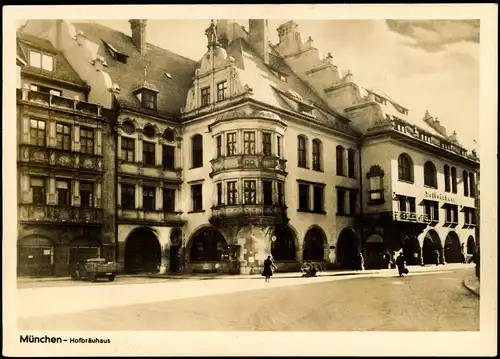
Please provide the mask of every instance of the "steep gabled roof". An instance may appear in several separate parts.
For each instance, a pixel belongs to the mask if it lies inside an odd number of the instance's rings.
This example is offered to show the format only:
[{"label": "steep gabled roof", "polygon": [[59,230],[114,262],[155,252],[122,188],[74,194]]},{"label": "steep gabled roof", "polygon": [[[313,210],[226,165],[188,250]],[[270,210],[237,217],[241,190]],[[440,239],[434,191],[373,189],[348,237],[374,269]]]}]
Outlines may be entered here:
[{"label": "steep gabled roof", "polygon": [[[31,34],[20,31],[17,31],[17,56],[28,64],[23,69],[24,72],[34,75],[40,75],[51,78],[68,82],[82,86],[87,86],[85,82],[81,79],[62,53],[52,45],[50,41],[41,38]],[[50,71],[30,66],[29,65],[29,51],[32,50],[54,56],[53,67],[55,71]]]},{"label": "steep gabled roof", "polygon": [[[316,108],[321,108],[315,112],[316,118],[310,121],[315,121],[331,128],[349,133],[354,134],[352,130],[346,123],[346,119],[339,116],[332,111],[329,105],[324,102],[316,93],[293,72],[279,56],[275,56],[269,61],[269,65],[266,65],[263,60],[247,42],[241,38],[237,38],[228,46],[227,53],[235,59],[235,64],[239,69],[238,71],[242,85],[248,85],[253,91],[253,98],[263,103],[282,109],[290,111],[294,111],[293,103],[295,98],[298,102],[302,102],[308,104],[314,103]],[[286,76],[286,81],[281,80],[280,77],[273,73],[273,70],[281,74]]]},{"label": "steep gabled roof", "polygon": [[[180,114],[180,107],[185,105],[186,98],[194,73],[197,63],[194,61],[149,43],[147,45],[146,55],[142,56],[130,37],[121,32],[96,23],[77,22],[73,24],[77,31],[82,31],[84,37],[93,42],[99,46],[98,55],[103,56],[108,66],[105,71],[109,74],[113,82],[119,85],[121,91],[115,95],[120,105],[130,107],[145,113],[172,115]],[[158,91],[157,100],[157,111],[147,109],[142,106],[133,91],[142,86],[145,80]],[[122,63],[113,57],[112,51],[126,55],[126,63]]]}]

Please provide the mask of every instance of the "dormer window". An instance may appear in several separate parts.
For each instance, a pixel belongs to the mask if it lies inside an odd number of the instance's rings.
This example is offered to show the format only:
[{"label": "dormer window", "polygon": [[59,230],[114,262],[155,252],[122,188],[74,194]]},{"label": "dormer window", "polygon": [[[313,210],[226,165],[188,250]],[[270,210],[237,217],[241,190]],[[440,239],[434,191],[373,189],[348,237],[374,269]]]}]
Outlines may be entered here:
[{"label": "dormer window", "polygon": [[110,44],[103,40],[102,40],[108,49],[109,52],[112,58],[122,63],[127,63],[127,61],[128,55],[127,55],[122,52],[121,52],[114,47]]},{"label": "dormer window", "polygon": [[29,63],[31,67],[34,67],[42,69],[48,71],[53,71],[53,57],[49,55],[39,53],[39,52],[34,51],[30,51]]},{"label": "dormer window", "polygon": [[144,90],[142,94],[142,103],[144,107],[151,109],[156,109],[157,105],[157,94],[153,92],[145,90]]},{"label": "dormer window", "polygon": [[208,106],[210,103],[210,87],[206,87],[201,89],[201,106]]},{"label": "dormer window", "polygon": [[302,103],[298,103],[298,108],[299,112],[310,114],[312,115],[313,113],[313,107],[306,105]]}]

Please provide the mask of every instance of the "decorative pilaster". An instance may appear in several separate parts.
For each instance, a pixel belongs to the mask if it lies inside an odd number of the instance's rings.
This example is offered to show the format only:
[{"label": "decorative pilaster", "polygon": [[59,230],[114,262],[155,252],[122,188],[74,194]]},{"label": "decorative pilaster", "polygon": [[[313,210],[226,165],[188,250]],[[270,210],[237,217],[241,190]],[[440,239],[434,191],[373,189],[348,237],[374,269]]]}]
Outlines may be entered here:
[{"label": "decorative pilaster", "polygon": [[135,196],[136,208],[142,208],[143,203],[142,198],[142,185],[140,184],[136,184],[135,187]]},{"label": "decorative pilaster", "polygon": [[81,148],[80,137],[80,126],[78,125],[74,125],[73,128],[73,135],[72,150],[76,152],[79,152]]},{"label": "decorative pilaster", "polygon": [[95,144],[95,154],[97,155],[101,155],[102,153],[102,130],[100,129],[96,129],[95,132],[96,139]]}]

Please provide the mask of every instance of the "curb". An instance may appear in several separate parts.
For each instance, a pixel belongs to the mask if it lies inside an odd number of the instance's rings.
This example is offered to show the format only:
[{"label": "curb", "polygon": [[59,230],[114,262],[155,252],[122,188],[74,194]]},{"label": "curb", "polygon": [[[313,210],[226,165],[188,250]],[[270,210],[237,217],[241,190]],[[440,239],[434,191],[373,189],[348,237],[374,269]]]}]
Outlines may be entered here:
[{"label": "curb", "polygon": [[470,291],[472,293],[479,297],[480,297],[480,292],[479,288],[474,288],[476,287],[470,284],[471,280],[469,279],[467,279],[463,281],[463,283],[464,287]]}]

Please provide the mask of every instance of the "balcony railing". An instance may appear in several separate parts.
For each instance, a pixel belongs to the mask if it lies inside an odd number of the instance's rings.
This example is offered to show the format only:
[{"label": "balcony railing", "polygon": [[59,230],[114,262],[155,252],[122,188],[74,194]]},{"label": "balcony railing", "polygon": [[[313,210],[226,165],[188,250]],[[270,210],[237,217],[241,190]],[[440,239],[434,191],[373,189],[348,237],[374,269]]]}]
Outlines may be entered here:
[{"label": "balcony railing", "polygon": [[236,205],[223,205],[215,207],[212,207],[212,217],[219,218],[228,218],[245,217],[249,218],[254,217],[286,217],[286,206],[282,205],[275,205],[253,204],[238,204]]},{"label": "balcony railing", "polygon": [[103,167],[101,156],[88,154],[55,148],[43,147],[33,146],[35,145],[19,144],[19,162],[36,163],[47,165],[76,169],[86,170],[101,171]]},{"label": "balcony railing", "polygon": [[162,210],[146,210],[137,208],[135,209],[128,209],[118,208],[118,218],[123,221],[140,222],[142,221],[147,222],[170,223],[182,223],[183,221],[181,217],[183,212],[165,212]]},{"label": "balcony railing", "polygon": [[252,155],[246,155],[224,156],[211,160],[212,168],[211,176],[220,171],[225,170],[254,169],[257,170],[269,170],[285,172],[286,168],[286,160],[275,156],[266,156],[262,154],[256,154]]},{"label": "balcony railing", "polygon": [[419,223],[428,223],[432,222],[429,219],[427,214],[419,214],[412,212],[394,211],[393,214],[393,220],[396,221],[410,222]]},{"label": "balcony railing", "polygon": [[27,88],[17,89],[17,99],[23,101],[29,102],[45,106],[79,112],[80,113],[101,117],[102,115],[102,106],[98,104],[87,103],[76,98],[72,99],[43,92],[34,91]]},{"label": "balcony railing", "polygon": [[50,223],[71,224],[103,224],[103,213],[102,209],[94,208],[53,205],[34,204],[19,204],[19,221],[24,222]]},{"label": "balcony railing", "polygon": [[441,148],[447,151],[453,152],[465,157],[469,156],[468,155],[468,151],[465,149],[448,140],[446,140],[441,137],[436,136],[428,132],[421,129],[416,126],[394,116],[392,116],[391,123],[393,128],[399,132],[407,134],[412,136],[420,140]]}]

